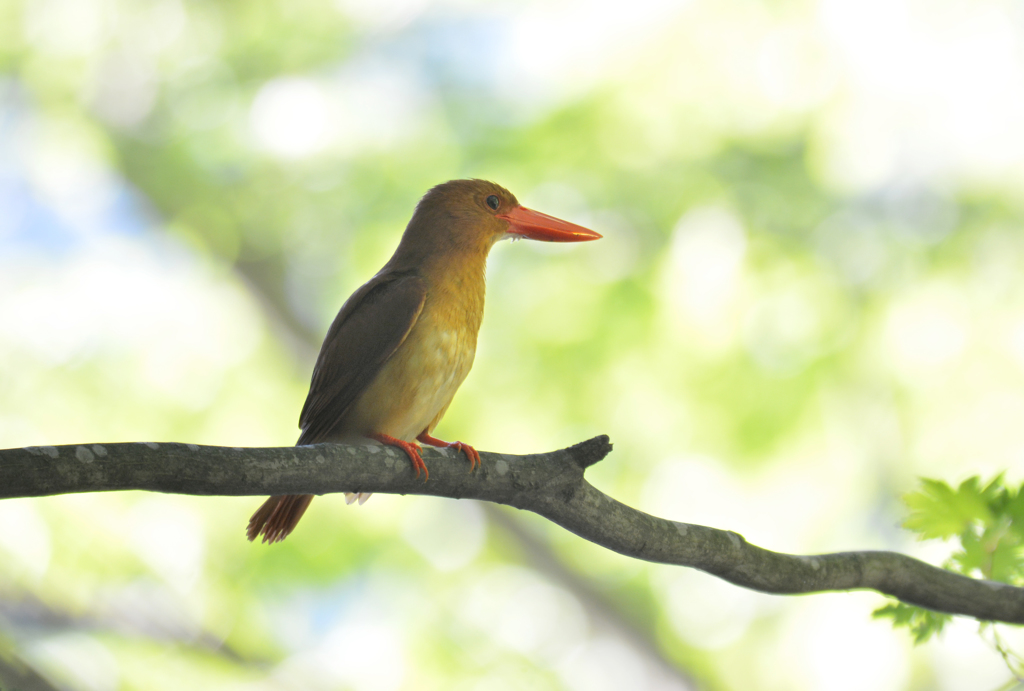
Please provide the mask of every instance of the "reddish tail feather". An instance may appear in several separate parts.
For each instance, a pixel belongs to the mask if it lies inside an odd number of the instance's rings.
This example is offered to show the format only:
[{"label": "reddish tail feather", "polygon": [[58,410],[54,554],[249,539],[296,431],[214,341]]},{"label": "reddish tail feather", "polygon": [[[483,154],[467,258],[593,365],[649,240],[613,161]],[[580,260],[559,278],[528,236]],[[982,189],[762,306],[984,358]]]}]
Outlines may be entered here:
[{"label": "reddish tail feather", "polygon": [[249,541],[253,541],[262,533],[262,542],[271,544],[282,540],[292,532],[315,495],[306,495],[278,495],[269,497],[251,517],[247,529],[247,536]]}]

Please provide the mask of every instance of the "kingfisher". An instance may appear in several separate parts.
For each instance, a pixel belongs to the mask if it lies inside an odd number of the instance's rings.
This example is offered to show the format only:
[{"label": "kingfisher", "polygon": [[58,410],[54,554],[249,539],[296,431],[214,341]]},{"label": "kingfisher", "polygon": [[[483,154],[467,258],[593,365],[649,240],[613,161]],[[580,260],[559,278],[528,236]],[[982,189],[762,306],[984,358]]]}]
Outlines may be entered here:
[{"label": "kingfisher", "polygon": [[[484,308],[486,258],[496,242],[505,238],[558,242],[578,242],[600,239],[600,233],[522,206],[513,194],[494,182],[475,180],[452,180],[431,188],[420,200],[393,255],[380,271],[348,298],[330,326],[315,363],[308,395],[300,416],[298,446],[324,442],[353,442],[368,438],[404,451],[418,476],[430,477],[418,444],[453,448],[467,456],[472,471],[480,462],[480,455],[469,443],[443,441],[431,436],[472,367]],[[246,534],[251,542],[262,534],[264,543],[279,542],[292,532],[315,495],[272,495],[251,517]],[[370,494],[348,494],[346,499],[364,501]]]}]

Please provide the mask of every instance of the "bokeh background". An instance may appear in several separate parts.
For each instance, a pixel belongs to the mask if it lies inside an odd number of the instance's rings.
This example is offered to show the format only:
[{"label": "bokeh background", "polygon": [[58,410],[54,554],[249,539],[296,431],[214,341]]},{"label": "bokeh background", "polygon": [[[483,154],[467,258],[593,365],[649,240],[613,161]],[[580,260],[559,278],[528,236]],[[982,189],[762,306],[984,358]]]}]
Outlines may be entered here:
[{"label": "bokeh background", "polygon": [[[664,1],[275,0],[0,0],[0,446],[163,440],[238,446],[291,445],[319,341],[343,299],[386,261],[421,193],[456,176],[494,179],[530,206],[599,230],[606,238],[582,246],[500,245],[491,254],[487,308],[475,367],[437,433],[490,451],[542,452],[608,432],[616,451],[587,475],[601,490],[655,515],[732,529],[765,548],[801,553],[886,547],[941,563],[947,546],[914,542],[900,527],[903,494],[923,475],[955,482],[975,473],[1021,479],[1024,450],[1024,4],[1017,0]],[[0,662],[25,688],[101,691],[136,689],[438,689],[981,690],[1002,687],[1011,674],[967,620],[920,648],[870,612],[886,601],[872,592],[779,598],[745,591],[696,571],[639,563],[599,549],[527,513],[463,501],[376,495],[362,508],[334,496],[316,500],[295,535],[276,547],[248,544],[242,531],[260,500],[116,493],[0,501]]]}]

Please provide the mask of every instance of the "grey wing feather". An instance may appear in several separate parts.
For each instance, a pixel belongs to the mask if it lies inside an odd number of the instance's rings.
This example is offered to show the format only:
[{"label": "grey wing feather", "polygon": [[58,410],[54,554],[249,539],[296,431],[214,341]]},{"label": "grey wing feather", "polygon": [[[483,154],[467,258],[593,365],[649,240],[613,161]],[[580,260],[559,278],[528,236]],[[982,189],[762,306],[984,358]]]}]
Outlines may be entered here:
[{"label": "grey wing feather", "polygon": [[333,436],[348,410],[373,380],[382,367],[404,341],[422,310],[426,295],[426,286],[422,278],[413,274],[379,274],[353,294],[342,308],[332,324],[321,348],[313,374],[310,389],[300,417],[301,434],[297,443],[301,445],[325,441]]}]

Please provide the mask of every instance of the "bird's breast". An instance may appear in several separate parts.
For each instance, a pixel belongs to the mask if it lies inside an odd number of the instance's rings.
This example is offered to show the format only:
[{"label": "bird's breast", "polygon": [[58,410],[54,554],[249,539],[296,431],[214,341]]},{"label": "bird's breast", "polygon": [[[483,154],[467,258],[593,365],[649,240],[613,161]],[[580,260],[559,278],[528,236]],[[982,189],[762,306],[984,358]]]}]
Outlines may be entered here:
[{"label": "bird's breast", "polygon": [[432,301],[429,296],[422,313],[405,340],[354,406],[348,429],[359,434],[383,433],[405,440],[412,440],[423,431],[433,429],[471,369],[475,355],[477,335],[480,323],[479,310],[460,309],[450,301]]}]

